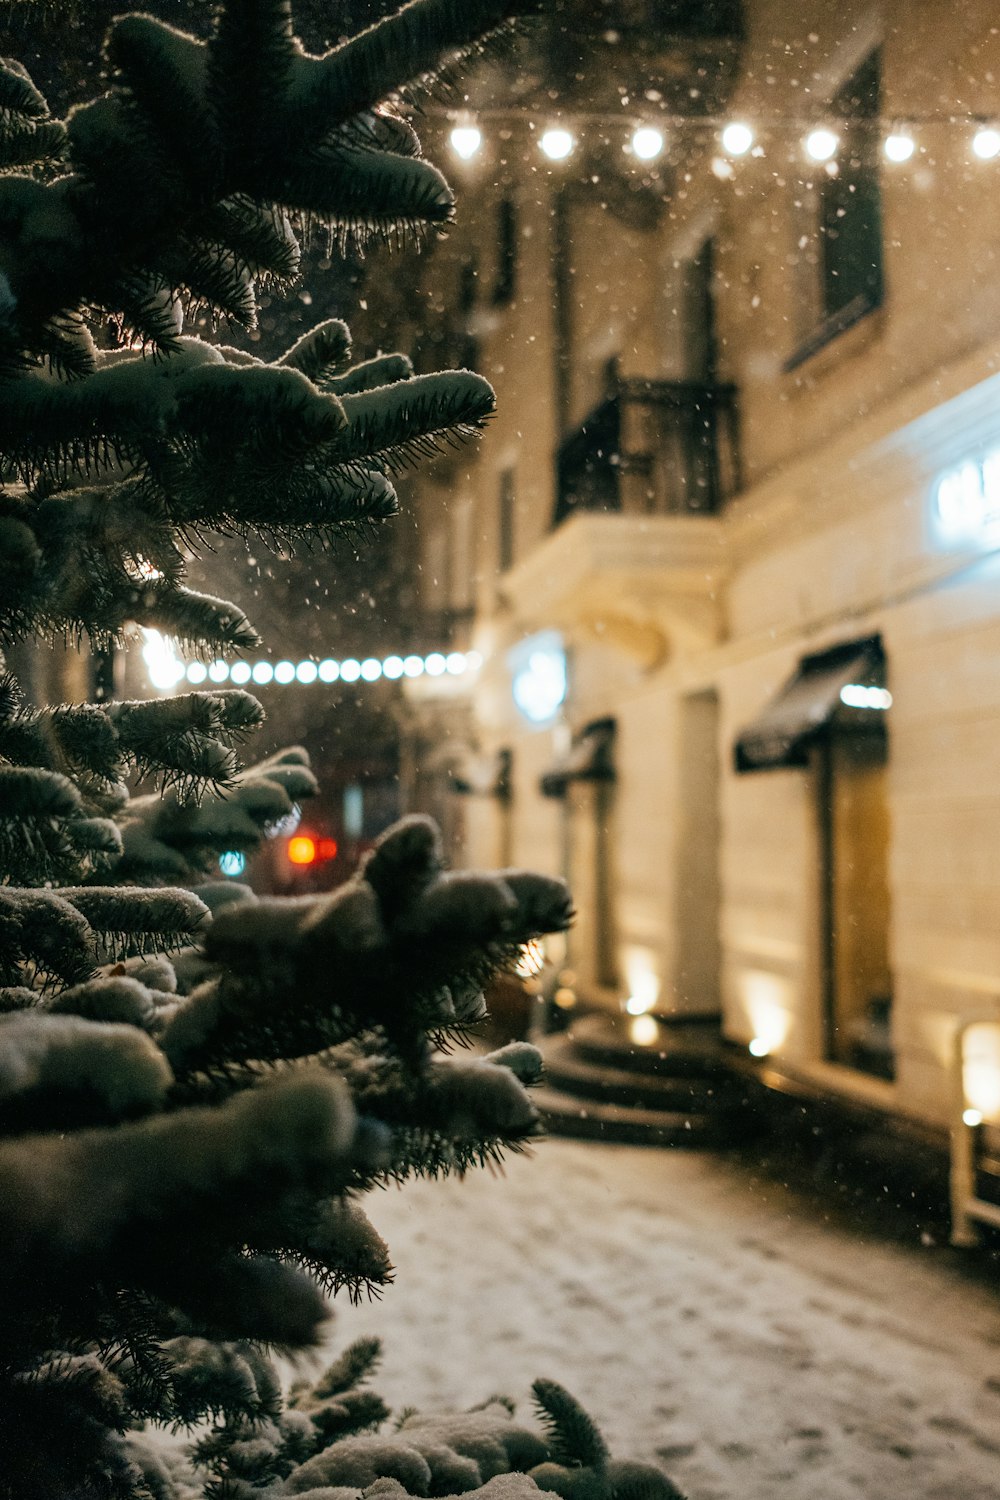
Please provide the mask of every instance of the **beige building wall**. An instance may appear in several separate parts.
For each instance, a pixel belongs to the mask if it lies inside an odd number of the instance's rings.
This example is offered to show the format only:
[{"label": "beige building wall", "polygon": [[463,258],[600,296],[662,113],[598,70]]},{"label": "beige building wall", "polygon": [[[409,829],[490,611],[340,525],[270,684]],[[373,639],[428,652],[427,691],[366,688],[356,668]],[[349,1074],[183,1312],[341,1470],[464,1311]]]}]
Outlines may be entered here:
[{"label": "beige building wall", "polygon": [[[593,1000],[614,1006],[641,991],[662,1013],[722,1011],[724,1034],[736,1045],[762,1039],[774,1060],[832,1093],[858,1096],[932,1123],[946,1120],[948,1049],[960,1018],[1000,1004],[1000,535],[986,534],[959,547],[940,534],[933,491],[942,472],[1000,446],[1000,244],[994,202],[1000,168],[970,155],[971,123],[945,120],[957,112],[988,117],[1000,111],[1000,35],[991,6],[812,1],[793,14],[777,0],[753,0],[740,78],[728,112],[757,124],[762,153],[721,169],[710,132],[687,148],[669,202],[644,228],[578,193],[563,207],[573,249],[560,305],[553,284],[556,171],[514,162],[509,172],[521,206],[518,293],[511,306],[481,311],[482,366],[496,383],[501,409],[464,481],[476,511],[477,645],[486,660],[472,699],[481,744],[512,747],[515,767],[508,845],[512,859],[578,879],[584,923],[598,920],[581,798],[543,799],[538,783],[576,730],[595,718],[614,718],[616,778],[608,819],[613,975],[581,968]],[[892,1083],[825,1060],[818,789],[809,768],[736,775],[732,745],[811,652],[878,632],[885,644],[889,688],[890,953],[896,1076]],[[611,358],[627,376],[679,379],[687,374],[680,314],[688,265],[708,237],[714,240],[718,375],[739,387],[744,486],[718,523],[722,538],[697,594],[697,565],[684,570],[616,518],[625,543],[600,561],[576,519],[550,533],[559,422],[572,429],[601,398]],[[881,170],[885,290],[882,306],[805,356],[817,319],[816,168],[803,167],[800,140],[872,47],[882,47],[883,120],[913,121],[920,148],[910,162]],[[507,652],[522,638],[546,626],[562,630],[570,660],[570,694],[554,725],[532,730],[512,707]],[[499,570],[497,497],[503,469],[516,472],[513,568]],[[469,820],[467,859],[487,860],[496,836]],[[474,232],[489,222],[487,187],[466,210]],[[559,339],[571,340],[569,374],[560,387]]]}]

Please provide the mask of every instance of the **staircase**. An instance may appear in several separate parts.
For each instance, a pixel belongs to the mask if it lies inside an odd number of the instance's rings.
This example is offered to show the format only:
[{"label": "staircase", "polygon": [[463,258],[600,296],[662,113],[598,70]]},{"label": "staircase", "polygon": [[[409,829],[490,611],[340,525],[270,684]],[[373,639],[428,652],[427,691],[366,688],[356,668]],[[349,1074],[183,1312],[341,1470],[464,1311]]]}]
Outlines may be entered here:
[{"label": "staircase", "polygon": [[708,1148],[729,1138],[742,1090],[723,1060],[718,1021],[642,1019],[642,1028],[629,1015],[591,1014],[573,1023],[567,1031],[534,1039],[542,1052],[546,1072],[541,1087],[532,1090],[532,1099],[551,1133],[626,1143]]}]

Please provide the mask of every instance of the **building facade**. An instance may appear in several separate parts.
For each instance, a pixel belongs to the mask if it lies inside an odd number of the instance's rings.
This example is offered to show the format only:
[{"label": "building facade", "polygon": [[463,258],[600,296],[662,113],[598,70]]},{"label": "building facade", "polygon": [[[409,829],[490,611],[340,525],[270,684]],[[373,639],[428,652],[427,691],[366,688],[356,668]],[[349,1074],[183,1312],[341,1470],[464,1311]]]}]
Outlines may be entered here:
[{"label": "building facade", "polygon": [[[562,964],[566,1000],[664,1017],[717,1015],[726,1040],[814,1089],[938,1126],[949,1117],[948,1070],[957,1027],[970,1016],[1000,1014],[1000,528],[1000,158],[986,129],[1000,112],[1000,39],[988,4],[754,0],[697,24],[685,8],[634,4],[598,37],[597,62],[525,97],[508,117],[470,91],[481,147],[455,170],[461,222],[426,268],[468,353],[496,385],[500,411],[477,452],[457,459],[418,491],[425,608],[451,614],[484,662],[462,712],[463,859],[525,863],[569,876],[580,915]],[[1000,1062],[985,1031],[967,1068],[967,1100],[989,1117],[1000,1111]],[[536,143],[554,125],[573,140],[563,160],[545,158]]]}]

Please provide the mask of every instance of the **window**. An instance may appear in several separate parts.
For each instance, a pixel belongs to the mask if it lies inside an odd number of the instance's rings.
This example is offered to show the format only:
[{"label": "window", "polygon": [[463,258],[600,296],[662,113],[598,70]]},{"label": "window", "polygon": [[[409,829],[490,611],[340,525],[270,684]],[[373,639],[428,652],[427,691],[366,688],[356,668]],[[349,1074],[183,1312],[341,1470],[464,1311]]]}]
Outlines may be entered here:
[{"label": "window", "polygon": [[504,197],[498,205],[496,231],[496,265],[492,299],[495,305],[507,304],[515,296],[517,273],[517,215],[515,202],[511,197]]},{"label": "window", "polygon": [[838,148],[828,170],[817,164],[815,180],[802,189],[800,247],[809,243],[812,248],[798,259],[801,276],[801,340],[784,367],[791,371],[882,303],[884,292],[880,157],[880,53],[875,49],[830,100],[828,118],[838,137]]},{"label": "window", "polygon": [[877,50],[866,59],[832,101],[832,116],[839,122],[840,140],[836,175],[824,175],[819,194],[819,215],[822,309],[826,318],[842,315],[850,308],[859,315],[880,304],[883,293],[882,241],[879,156],[880,68]]},{"label": "window", "polygon": [[508,467],[501,471],[499,478],[498,511],[498,562],[500,571],[505,572],[510,569],[514,561],[515,497],[514,468]]}]

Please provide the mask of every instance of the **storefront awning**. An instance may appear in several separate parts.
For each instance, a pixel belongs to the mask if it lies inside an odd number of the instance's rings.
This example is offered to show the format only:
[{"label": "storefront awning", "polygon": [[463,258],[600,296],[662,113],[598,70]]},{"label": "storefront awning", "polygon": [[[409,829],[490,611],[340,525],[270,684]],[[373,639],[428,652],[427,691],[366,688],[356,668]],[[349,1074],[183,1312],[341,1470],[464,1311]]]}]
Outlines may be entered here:
[{"label": "storefront awning", "polygon": [[497,798],[503,800],[510,795],[511,784],[512,752],[509,748],[502,748],[491,754],[475,754],[470,752],[451,770],[452,790],[462,795]]},{"label": "storefront awning", "polygon": [[841,692],[847,685],[880,683],[884,672],[884,655],[880,636],[872,636],[838,645],[826,651],[803,657],[796,672],[759,716],[738,735],[734,747],[735,769],[742,772],[807,765],[811,743],[824,731],[841,704]]},{"label": "storefront awning", "polygon": [[540,778],[540,788],[543,795],[551,797],[565,796],[569,783],[579,781],[610,781],[615,779],[613,748],[616,725],[614,718],[604,718],[590,723],[575,735],[568,752]]}]

